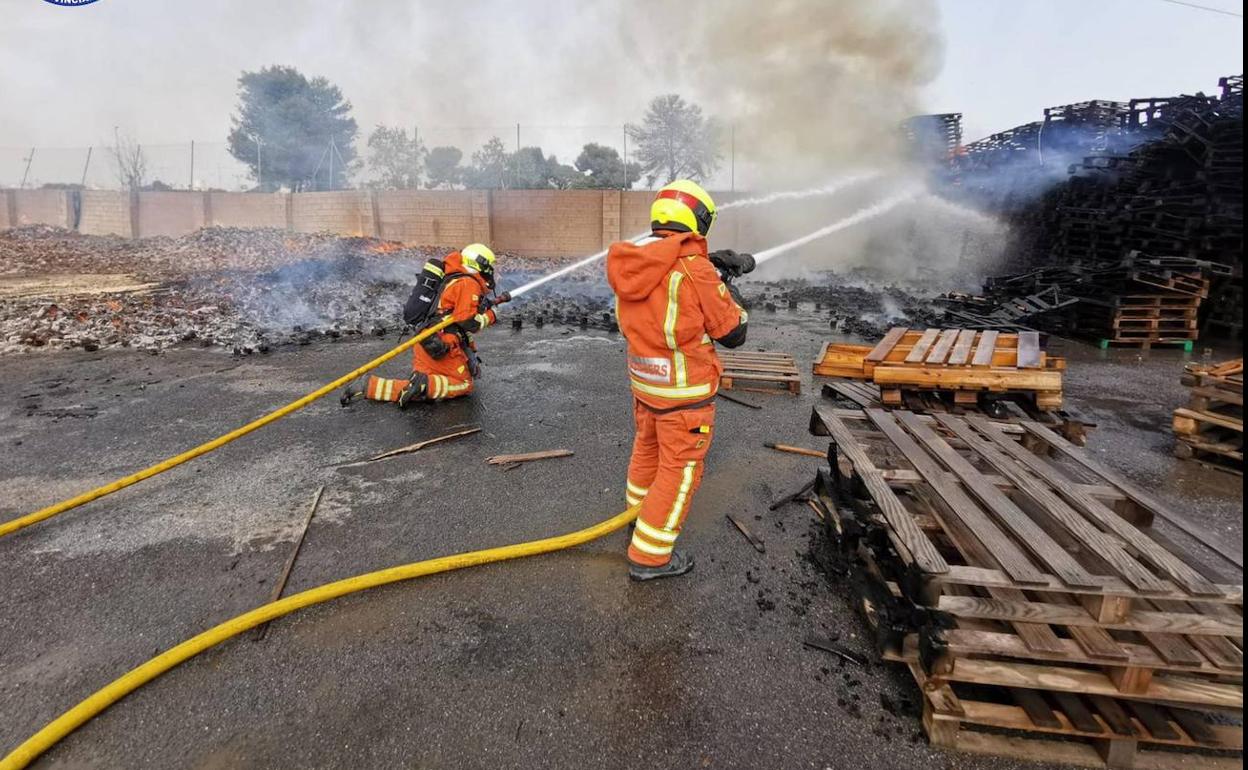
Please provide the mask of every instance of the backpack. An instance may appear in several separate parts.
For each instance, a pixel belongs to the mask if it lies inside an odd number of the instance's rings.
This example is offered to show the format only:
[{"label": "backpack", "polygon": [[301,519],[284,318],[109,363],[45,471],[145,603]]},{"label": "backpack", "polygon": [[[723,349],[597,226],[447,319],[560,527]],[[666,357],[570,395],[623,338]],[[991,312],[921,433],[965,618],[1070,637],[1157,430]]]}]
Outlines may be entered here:
[{"label": "backpack", "polygon": [[403,309],[404,323],[416,327],[422,326],[436,312],[442,293],[451,280],[467,276],[460,274],[452,274],[448,280],[445,271],[445,263],[442,259],[431,258],[424,265],[417,278],[416,284]]}]

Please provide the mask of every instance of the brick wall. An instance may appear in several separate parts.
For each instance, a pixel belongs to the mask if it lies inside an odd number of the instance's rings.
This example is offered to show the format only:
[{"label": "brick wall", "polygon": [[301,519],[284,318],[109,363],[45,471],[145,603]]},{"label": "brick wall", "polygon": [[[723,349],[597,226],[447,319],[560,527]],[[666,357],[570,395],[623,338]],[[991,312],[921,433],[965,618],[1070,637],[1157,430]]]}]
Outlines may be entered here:
[{"label": "brick wall", "polygon": [[65,227],[70,226],[68,195],[64,190],[21,190],[16,192],[15,204],[13,210],[16,225],[47,224]]},{"label": "brick wall", "polygon": [[375,194],[382,238],[416,244],[461,247],[474,241],[473,198],[477,193],[470,191],[382,191]]},{"label": "brick wall", "polygon": [[139,192],[138,197],[138,228],[140,237],[147,237],[160,235],[177,236],[192,232],[205,226],[206,222],[205,209],[205,198],[202,193],[169,191],[170,192]]},{"label": "brick wall", "polygon": [[292,227],[297,232],[333,232],[345,235],[366,236],[374,235],[372,206],[370,193],[363,191],[336,191],[326,192],[300,193],[292,196]]},{"label": "brick wall", "polygon": [[[459,247],[471,242],[485,242],[497,250],[540,256],[571,257],[592,254],[614,241],[648,231],[652,192],[579,190],[413,191],[344,191],[290,194],[216,193],[189,191],[131,193],[84,190],[78,228],[83,233],[130,235],[135,228],[140,236],[185,234],[208,225],[287,228],[304,232],[334,232],[345,235],[378,236],[417,245]],[[0,190],[0,228],[35,222],[72,228],[71,192],[46,190]],[[747,217],[733,216],[731,222],[721,221],[712,233],[712,247],[735,247],[740,233],[751,228]],[[721,206],[733,196],[716,194]]]},{"label": "brick wall", "polygon": [[556,191],[519,190],[515,191],[494,191],[491,197],[492,246],[497,250],[529,255],[554,255],[567,256],[585,255],[601,250],[603,237],[603,193],[599,191]]},{"label": "brick wall", "polygon": [[288,196],[280,193],[266,194],[211,192],[209,196],[210,221],[212,225],[227,227],[252,228],[264,227],[285,229],[287,225],[287,214]]},{"label": "brick wall", "polygon": [[131,204],[131,193],[120,191],[106,191],[84,190],[79,193],[81,202],[81,212],[79,222],[79,232],[97,235],[119,235],[128,237],[132,235]]}]

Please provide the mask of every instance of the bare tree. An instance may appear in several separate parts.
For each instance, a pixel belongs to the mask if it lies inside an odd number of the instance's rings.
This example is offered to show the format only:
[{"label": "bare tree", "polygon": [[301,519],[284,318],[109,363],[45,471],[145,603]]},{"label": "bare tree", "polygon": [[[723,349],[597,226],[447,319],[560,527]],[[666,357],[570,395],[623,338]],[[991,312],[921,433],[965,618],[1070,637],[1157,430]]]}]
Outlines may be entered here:
[{"label": "bare tree", "polygon": [[123,136],[119,131],[115,136],[115,144],[110,150],[114,158],[119,182],[123,189],[138,190],[145,186],[147,174],[147,159],[142,147],[131,136]]},{"label": "bare tree", "polygon": [[673,93],[654,98],[648,108],[641,125],[626,125],[629,138],[637,143],[636,155],[648,185],[653,186],[657,182],[665,184],[681,177],[703,182],[718,167],[721,156],[719,149],[719,127],[715,121],[704,117],[701,108]]}]

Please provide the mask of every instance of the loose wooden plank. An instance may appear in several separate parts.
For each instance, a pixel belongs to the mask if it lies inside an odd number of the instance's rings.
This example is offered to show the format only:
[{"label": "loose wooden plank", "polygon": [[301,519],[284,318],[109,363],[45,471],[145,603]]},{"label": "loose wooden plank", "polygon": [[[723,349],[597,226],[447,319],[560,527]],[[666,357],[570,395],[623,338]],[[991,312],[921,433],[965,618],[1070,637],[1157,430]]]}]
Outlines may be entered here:
[{"label": "loose wooden plank", "polygon": [[972,360],[972,366],[982,367],[991,366],[992,364],[999,332],[995,330],[987,330],[980,334],[979,341]]},{"label": "loose wooden plank", "polygon": [[894,533],[907,552],[915,567],[927,574],[938,575],[948,571],[948,564],[927,537],[917,526],[900,501],[855,439],[846,425],[822,406],[815,406],[814,410],[820,421],[836,443],[838,452],[849,460]]},{"label": "loose wooden plank", "polygon": [[1037,601],[1013,602],[982,598],[946,595],[939,598],[939,609],[957,617],[1039,623],[1068,626],[1092,626],[1106,629],[1135,631],[1143,633],[1176,633],[1188,635],[1236,636],[1242,634],[1242,625],[1194,613],[1178,613],[1134,610],[1122,621],[1098,621],[1082,607],[1075,605],[1063,605]]},{"label": "loose wooden plank", "polygon": [[1235,538],[1220,536],[1174,512],[1156,498],[1098,462],[1081,449],[1039,423],[1032,421],[1019,422],[1027,432],[1041,439],[1055,450],[1119,488],[1132,500],[1184,532],[1242,570],[1243,566],[1242,541],[1238,549],[1234,544]]},{"label": "loose wooden plank", "polygon": [[1074,484],[1048,462],[1009,437],[994,423],[979,415],[970,415],[967,420],[984,435],[989,437],[1000,448],[1048,483],[1069,503],[1082,513],[1123,540],[1194,595],[1207,596],[1220,594],[1219,588],[1140,530],[1083,490],[1081,486]]},{"label": "loose wooden plank", "polygon": [[866,360],[876,362],[884,360],[886,357],[902,339],[908,331],[908,327],[893,327],[886,334],[866,356]]},{"label": "loose wooden plank", "polygon": [[565,449],[536,451],[528,453],[498,455],[487,458],[486,463],[493,465],[509,465],[515,463],[521,463],[539,460],[559,458],[573,456],[575,452]]},{"label": "loose wooden plank", "polygon": [[1100,581],[1090,574],[1063,548],[1055,541],[997,487],[989,482],[964,458],[930,428],[908,412],[896,412],[896,417],[914,437],[959,478],[968,491],[992,513],[996,521],[1013,534],[1020,543],[1065,583],[1085,587],[1101,587]]},{"label": "loose wooden plank", "polygon": [[926,364],[943,365],[958,336],[960,330],[956,329],[946,329],[941,331],[937,342],[931,349],[925,360]]},{"label": "loose wooden plank", "polygon": [[905,363],[919,363],[923,361],[929,349],[941,333],[941,329],[930,328],[923,332],[923,333],[904,359]]},{"label": "loose wooden plank", "polygon": [[949,356],[948,361],[949,365],[965,365],[970,357],[976,335],[975,330],[960,330],[955,344],[952,351]]},{"label": "loose wooden plank", "polygon": [[1020,331],[1018,337],[1017,367],[1021,369],[1037,369],[1042,367],[1039,339],[1039,333],[1034,331]]},{"label": "loose wooden plank", "polygon": [[1029,497],[1078,541],[1091,554],[1103,561],[1125,580],[1142,591],[1164,591],[1164,584],[1142,565],[1121,548],[1118,543],[1077,513],[1049,488],[1041,484],[1010,459],[990,441],[980,437],[965,420],[948,415],[937,414],[936,418],[939,423],[963,441],[997,472],[1014,483],[1021,492]]}]

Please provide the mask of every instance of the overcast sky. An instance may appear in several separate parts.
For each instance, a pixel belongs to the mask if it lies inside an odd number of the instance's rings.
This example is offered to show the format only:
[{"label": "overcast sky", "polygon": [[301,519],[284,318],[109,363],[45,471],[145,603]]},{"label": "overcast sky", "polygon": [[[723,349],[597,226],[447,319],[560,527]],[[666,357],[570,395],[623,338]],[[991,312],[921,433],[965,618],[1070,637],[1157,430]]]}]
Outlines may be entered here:
[{"label": "overcast sky", "polygon": [[[274,63],[292,64],[309,74],[324,74],[343,88],[364,131],[379,123],[426,126],[426,138],[471,148],[497,132],[514,141],[514,123],[525,124],[524,142],[566,149],[590,140],[618,142],[620,123],[637,119],[646,101],[667,84],[621,72],[601,72],[602,82],[589,86],[556,73],[574,70],[578,78],[595,67],[591,50],[614,31],[597,24],[599,4],[572,1],[493,3],[487,20],[460,25],[456,17],[475,3],[401,2],[397,0],[200,0],[105,0],[80,8],[59,8],[40,0],[0,0],[0,184],[8,183],[31,146],[49,148],[39,160],[59,157],[54,150],[110,142],[115,126],[148,146],[189,142],[224,143],[240,71]],[[1156,0],[937,0],[944,64],[920,92],[926,111],[962,111],[968,140],[1041,117],[1043,107],[1095,98],[1114,99],[1216,90],[1218,75],[1243,73],[1243,19]],[[1202,0],[1202,4],[1242,13],[1242,0]],[[524,84],[488,94],[483,84],[507,83],[519,74]],[[423,86],[431,77],[444,86],[433,90]]]}]

